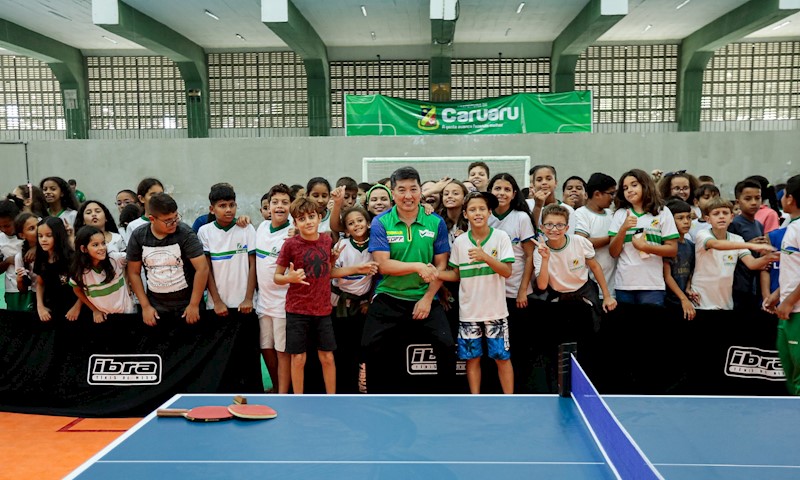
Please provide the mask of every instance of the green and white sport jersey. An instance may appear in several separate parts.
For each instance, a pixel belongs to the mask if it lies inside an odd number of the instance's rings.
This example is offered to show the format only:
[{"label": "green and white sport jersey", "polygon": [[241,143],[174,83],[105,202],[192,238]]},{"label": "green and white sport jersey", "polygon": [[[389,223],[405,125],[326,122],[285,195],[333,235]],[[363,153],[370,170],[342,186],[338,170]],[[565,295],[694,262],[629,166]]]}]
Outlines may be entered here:
[{"label": "green and white sport jersey", "polygon": [[[84,272],[83,277],[84,287],[83,292],[95,307],[105,314],[122,313],[135,313],[135,308],[124,274],[127,262],[125,252],[108,252],[108,257],[114,268],[114,277],[111,282],[104,282],[106,276],[103,270],[91,270]],[[70,285],[74,287],[78,285],[74,279],[70,279]]]},{"label": "green and white sport jersey", "polygon": [[[800,224],[799,217],[791,218],[781,244],[781,252],[779,280],[780,290],[780,299],[782,302],[797,288],[800,283]],[[792,312],[796,313],[800,312],[800,301],[794,304]]]},{"label": "green and white sport jersey", "polygon": [[[460,278],[459,291],[459,317],[461,322],[482,322],[506,318],[508,315],[505,290],[505,279],[498,274],[485,262],[472,262],[469,258],[469,250],[478,246],[472,235],[472,230],[455,238],[449,262],[450,266],[459,271]],[[502,230],[490,228],[490,234],[480,243],[480,248],[501,262],[515,264],[514,252],[509,235]]]},{"label": "green and white sport jersey", "polygon": [[[256,233],[254,228],[251,224],[244,227],[237,226],[234,220],[228,227],[221,227],[216,221],[202,226],[198,232],[198,237],[203,247],[204,252],[210,259],[215,282],[221,299],[228,308],[237,308],[245,300],[249,271],[249,254],[255,254]],[[214,308],[213,300],[209,294],[207,301],[207,308]]]},{"label": "green and white sport jersey", "polygon": [[[628,230],[624,242],[623,249],[618,259],[615,277],[616,290],[666,290],[663,274],[663,258],[656,255],[644,255],[632,245],[633,233]],[[677,240],[679,236],[672,214],[667,208],[662,208],[656,216],[649,213],[632,213],[638,218],[636,228],[642,228],[649,244],[662,245],[667,240]],[[609,230],[609,236],[616,236],[631,209],[619,209],[614,213]]]},{"label": "green and white sport jersey", "polygon": [[[421,207],[413,224],[409,225],[399,219],[396,206],[374,218],[371,224],[371,231],[368,251],[372,253],[379,251],[389,252],[390,259],[405,262],[419,262],[427,264],[433,263],[436,255],[450,252],[447,228],[443,219],[436,214],[426,215]],[[423,297],[428,289],[428,283],[425,283],[417,273],[403,275],[383,275],[376,288],[376,294],[384,293],[396,298],[409,301],[418,301]]]},{"label": "green and white sport jersey", "polygon": [[256,311],[259,316],[269,316],[273,318],[286,318],[285,302],[289,284],[283,285],[277,285],[274,281],[274,275],[277,268],[277,259],[281,249],[288,236],[289,228],[292,224],[288,221],[283,225],[273,229],[270,221],[265,221],[260,224],[256,234],[256,261],[257,287],[258,291],[256,305]]}]

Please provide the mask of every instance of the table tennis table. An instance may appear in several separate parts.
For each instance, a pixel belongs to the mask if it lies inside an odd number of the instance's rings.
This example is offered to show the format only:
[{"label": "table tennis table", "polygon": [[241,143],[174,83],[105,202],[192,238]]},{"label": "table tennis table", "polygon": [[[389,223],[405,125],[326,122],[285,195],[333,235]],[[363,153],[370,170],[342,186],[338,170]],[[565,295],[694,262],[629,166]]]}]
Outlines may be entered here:
[{"label": "table tennis table", "polygon": [[[436,479],[519,478],[597,479],[622,478],[610,466],[574,401],[557,395],[249,395],[248,402],[266,404],[278,410],[278,418],[265,421],[232,420],[212,423],[193,423],[181,418],[158,418],[153,412],[67,477],[82,479],[134,478],[206,479],[227,478],[331,479],[336,478]],[[800,399],[789,397],[701,397],[604,395],[606,403],[664,479],[800,479]],[[233,396],[185,394],[172,397],[163,407],[180,408],[230,404]]]}]

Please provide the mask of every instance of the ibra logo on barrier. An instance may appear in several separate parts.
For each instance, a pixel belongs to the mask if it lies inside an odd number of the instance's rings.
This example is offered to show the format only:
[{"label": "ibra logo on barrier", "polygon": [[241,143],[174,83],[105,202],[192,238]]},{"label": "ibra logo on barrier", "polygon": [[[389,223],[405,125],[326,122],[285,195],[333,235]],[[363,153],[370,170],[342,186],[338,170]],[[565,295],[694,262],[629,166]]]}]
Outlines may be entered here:
[{"label": "ibra logo on barrier", "polygon": [[772,381],[785,381],[785,374],[783,370],[779,359],[775,350],[764,350],[752,347],[736,346],[732,346],[728,348],[725,370],[725,375],[732,377],[762,379]]},{"label": "ibra logo on barrier", "polygon": [[[410,375],[433,375],[437,374],[437,366],[436,357],[431,344],[409,344],[406,350],[406,359],[407,373]],[[456,361],[456,375],[466,375],[466,361]]]},{"label": "ibra logo on barrier", "polygon": [[123,386],[156,385],[160,383],[162,372],[162,363],[160,355],[152,354],[136,354],[102,355],[97,354],[91,356],[89,360],[87,382],[91,385],[112,385]]}]

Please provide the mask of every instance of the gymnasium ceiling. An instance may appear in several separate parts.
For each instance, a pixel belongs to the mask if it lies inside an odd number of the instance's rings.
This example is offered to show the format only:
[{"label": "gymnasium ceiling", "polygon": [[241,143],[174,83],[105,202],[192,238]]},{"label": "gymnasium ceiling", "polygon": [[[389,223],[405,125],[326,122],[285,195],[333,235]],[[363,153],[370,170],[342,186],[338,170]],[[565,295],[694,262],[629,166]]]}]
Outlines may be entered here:
[{"label": "gymnasium ceiling", "polygon": [[[431,41],[430,0],[292,0],[297,8],[313,27],[326,45],[330,59],[373,59],[378,55],[385,59],[429,58]],[[590,0],[527,0],[520,11],[520,0],[460,0],[453,45],[453,57],[528,57],[549,56],[553,41]],[[124,0],[128,5],[176,31],[210,52],[287,50],[286,44],[261,22],[261,0]],[[139,45],[93,24],[91,0],[0,0],[0,18],[77,48],[85,55],[149,55],[154,53]],[[599,38],[598,44],[625,44],[676,43],[715,19],[744,4],[745,0],[628,0],[628,15]],[[743,41],[800,40],[800,12],[748,35]]]}]

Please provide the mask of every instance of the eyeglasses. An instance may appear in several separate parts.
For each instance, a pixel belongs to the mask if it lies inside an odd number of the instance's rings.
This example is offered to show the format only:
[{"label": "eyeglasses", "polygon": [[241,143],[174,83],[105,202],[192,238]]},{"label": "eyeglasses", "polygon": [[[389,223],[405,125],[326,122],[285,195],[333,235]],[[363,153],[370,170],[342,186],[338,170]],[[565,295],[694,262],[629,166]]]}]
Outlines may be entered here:
[{"label": "eyeglasses", "polygon": [[690,191],[690,187],[689,186],[677,187],[677,186],[671,188],[671,191],[676,192],[688,192]]},{"label": "eyeglasses", "polygon": [[182,218],[180,214],[178,214],[174,219],[170,220],[166,220],[160,219],[154,216],[152,217],[155,219],[160,221],[167,227],[171,227],[176,225],[180,222]]},{"label": "eyeglasses", "polygon": [[543,226],[546,229],[551,230],[555,229],[556,230],[563,230],[569,225],[562,223],[555,224],[553,223],[544,223]]},{"label": "eyeglasses", "polygon": [[614,190],[612,191],[602,191],[601,193],[611,196],[615,196],[617,192],[618,191]]}]

